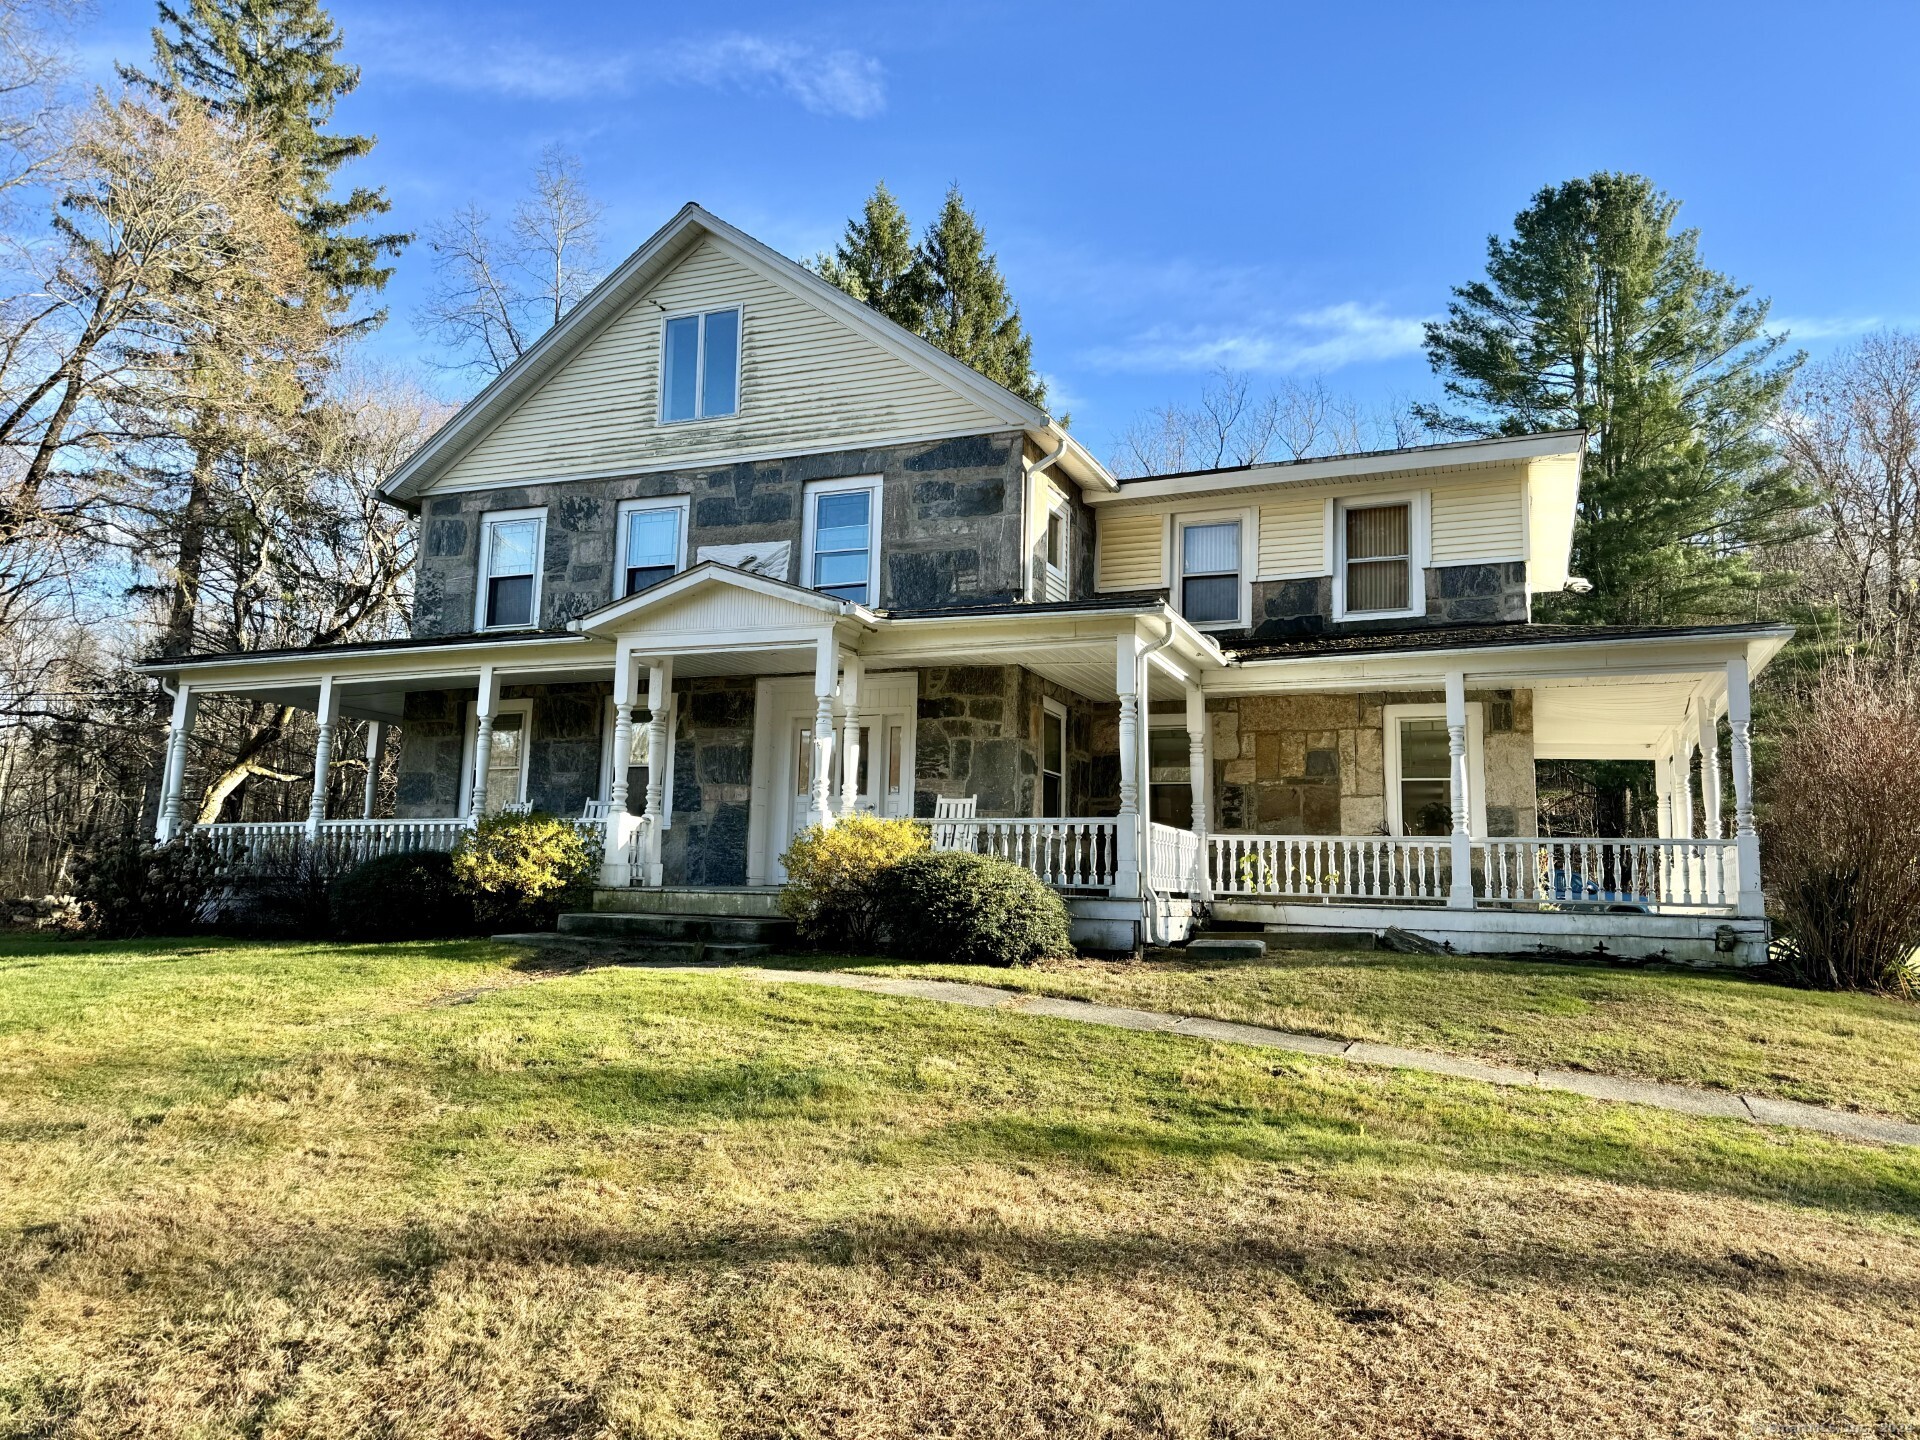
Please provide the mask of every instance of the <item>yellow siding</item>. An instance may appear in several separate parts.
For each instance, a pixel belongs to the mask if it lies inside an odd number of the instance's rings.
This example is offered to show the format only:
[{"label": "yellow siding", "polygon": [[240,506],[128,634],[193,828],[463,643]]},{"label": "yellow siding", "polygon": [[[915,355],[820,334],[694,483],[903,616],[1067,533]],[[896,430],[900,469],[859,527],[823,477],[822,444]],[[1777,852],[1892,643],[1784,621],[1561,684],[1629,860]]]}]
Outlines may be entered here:
[{"label": "yellow siding", "polygon": [[1098,564],[1097,587],[1102,590],[1154,589],[1166,587],[1164,544],[1166,518],[1164,514],[1103,514],[1098,517]]},{"label": "yellow siding", "polygon": [[1282,497],[1260,504],[1257,575],[1261,578],[1281,578],[1324,575],[1331,572],[1326,552],[1325,498],[1317,493]]},{"label": "yellow siding", "polygon": [[1482,561],[1520,559],[1525,553],[1526,542],[1523,473],[1518,470],[1492,478],[1434,486],[1431,497],[1431,563],[1444,565]]},{"label": "yellow siding", "polygon": [[[435,489],[562,478],[651,466],[994,428],[999,422],[966,396],[898,358],[832,314],[769,279],[709,238],[702,241],[648,294],[608,325],[450,468]],[[724,420],[659,424],[657,378],[663,313],[734,305],[744,305],[739,413]]]}]

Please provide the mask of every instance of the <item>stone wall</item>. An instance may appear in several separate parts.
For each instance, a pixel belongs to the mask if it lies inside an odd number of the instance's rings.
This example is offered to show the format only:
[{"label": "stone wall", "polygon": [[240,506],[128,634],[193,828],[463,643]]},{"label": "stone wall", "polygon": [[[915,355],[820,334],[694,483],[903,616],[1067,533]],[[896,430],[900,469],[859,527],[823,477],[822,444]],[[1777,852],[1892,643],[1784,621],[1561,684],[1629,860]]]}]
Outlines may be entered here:
[{"label": "stone wall", "polygon": [[1333,618],[1332,576],[1256,582],[1252,585],[1253,637],[1259,639],[1332,633],[1354,626],[1375,630],[1423,628],[1438,625],[1529,621],[1530,599],[1524,562],[1505,562],[1427,568],[1425,572],[1426,615],[1388,620],[1362,618],[1337,623]]},{"label": "stone wall", "polygon": [[[603,726],[610,683],[589,682],[568,685],[502,687],[502,701],[531,700],[526,799],[537,809],[560,815],[576,815],[599,793]],[[462,782],[461,768],[468,707],[477,697],[473,688],[408,693],[397,738],[399,754],[395,813],[398,818],[452,817],[457,812]]]},{"label": "stone wall", "polygon": [[[680,716],[675,738],[672,822],[662,836],[663,875],[667,884],[745,885],[746,881],[756,686],[753,677],[719,677],[675,681]],[[630,810],[644,812],[644,791],[630,792]],[[637,785],[643,772],[635,770],[630,785]]]},{"label": "stone wall", "polygon": [[[1247,833],[1372,835],[1385,832],[1384,706],[1391,704],[1442,703],[1442,692],[1415,691],[1212,699],[1208,703],[1213,781],[1213,827],[1219,831]],[[1469,691],[1467,699],[1483,704],[1488,831],[1492,835],[1532,835],[1536,826],[1531,691]]]},{"label": "stone wall", "polygon": [[596,481],[558,482],[427,497],[423,507],[413,630],[416,637],[463,633],[473,630],[481,526],[486,512],[545,506],[547,514],[540,625],[553,629],[612,600],[617,506],[625,499],[691,495],[687,558],[693,564],[702,545],[785,540],[791,544],[791,578],[800,581],[804,486],[810,481],[865,475],[884,475],[881,524],[881,606],[903,610],[1010,600],[1022,589],[1022,435],[970,436],[924,445],[884,447]]},{"label": "stone wall", "polygon": [[920,670],[916,740],[915,814],[931,816],[936,797],[976,796],[981,816],[1034,816],[1038,811],[1043,699],[1054,699],[1067,710],[1066,811],[1071,816],[1115,815],[1118,808],[1117,704],[1095,704],[1019,666],[952,666]]},{"label": "stone wall", "polygon": [[403,718],[393,742],[397,746],[395,818],[442,818],[455,816],[458,808],[466,706],[477,697],[473,689],[410,692],[404,697]]}]

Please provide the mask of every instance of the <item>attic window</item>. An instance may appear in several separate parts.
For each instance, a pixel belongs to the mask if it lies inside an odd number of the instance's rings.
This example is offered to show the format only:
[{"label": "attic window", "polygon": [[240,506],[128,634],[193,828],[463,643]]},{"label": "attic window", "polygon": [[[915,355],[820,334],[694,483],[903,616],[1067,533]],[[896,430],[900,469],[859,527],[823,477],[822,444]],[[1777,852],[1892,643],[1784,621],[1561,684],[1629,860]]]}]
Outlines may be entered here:
[{"label": "attic window", "polygon": [[733,415],[738,410],[741,322],[741,310],[733,308],[697,314],[668,317],[663,326],[661,421],[678,422]]}]

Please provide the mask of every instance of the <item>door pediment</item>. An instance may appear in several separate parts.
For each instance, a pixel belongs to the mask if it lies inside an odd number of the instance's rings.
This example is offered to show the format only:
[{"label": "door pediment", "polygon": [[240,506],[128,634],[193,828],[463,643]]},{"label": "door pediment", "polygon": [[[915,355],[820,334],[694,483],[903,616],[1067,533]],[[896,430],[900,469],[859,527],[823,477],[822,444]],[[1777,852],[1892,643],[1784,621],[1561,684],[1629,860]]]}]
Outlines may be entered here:
[{"label": "door pediment", "polygon": [[798,632],[822,633],[846,618],[873,623],[875,616],[864,608],[806,588],[709,560],[639,594],[622,599],[569,623],[570,629],[600,638],[617,640],[645,649],[655,639],[668,649],[703,644],[736,646],[760,636],[790,637]]}]

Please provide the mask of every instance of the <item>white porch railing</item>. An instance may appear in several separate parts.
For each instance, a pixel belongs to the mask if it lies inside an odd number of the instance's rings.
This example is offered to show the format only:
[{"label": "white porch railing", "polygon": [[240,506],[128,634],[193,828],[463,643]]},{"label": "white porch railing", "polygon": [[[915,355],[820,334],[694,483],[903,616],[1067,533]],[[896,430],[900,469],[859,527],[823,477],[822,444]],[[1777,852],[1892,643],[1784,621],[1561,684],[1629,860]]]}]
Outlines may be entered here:
[{"label": "white porch railing", "polygon": [[1105,890],[1113,885],[1117,869],[1118,848],[1116,819],[1042,818],[980,818],[938,822],[931,827],[933,848],[993,855],[1020,864],[1053,887],[1076,890]]},{"label": "white porch railing", "polygon": [[1445,902],[1451,878],[1449,843],[1445,837],[1328,837],[1215,835],[1208,837],[1211,887],[1215,896],[1333,899],[1360,902]]},{"label": "white porch railing", "polygon": [[[326,871],[342,871],[371,858],[388,854],[451,850],[468,828],[466,819],[421,819],[332,820],[321,823],[313,851]],[[256,872],[288,864],[299,858],[308,842],[308,825],[305,821],[228,823],[196,826],[194,832],[207,838],[218,858],[235,873]]]},{"label": "white porch railing", "polygon": [[1153,890],[1165,894],[1189,894],[1198,889],[1202,878],[1200,871],[1202,846],[1200,837],[1190,831],[1156,822],[1150,822],[1148,841],[1148,883]]},{"label": "white porch railing", "polygon": [[[1739,894],[1737,844],[1733,839],[1589,839],[1522,837],[1471,841],[1471,892],[1475,905],[1515,908],[1733,913]],[[1215,835],[1208,837],[1209,874],[1213,895],[1368,904],[1446,904],[1453,871],[1450,837],[1328,837]]]}]

